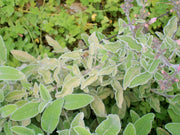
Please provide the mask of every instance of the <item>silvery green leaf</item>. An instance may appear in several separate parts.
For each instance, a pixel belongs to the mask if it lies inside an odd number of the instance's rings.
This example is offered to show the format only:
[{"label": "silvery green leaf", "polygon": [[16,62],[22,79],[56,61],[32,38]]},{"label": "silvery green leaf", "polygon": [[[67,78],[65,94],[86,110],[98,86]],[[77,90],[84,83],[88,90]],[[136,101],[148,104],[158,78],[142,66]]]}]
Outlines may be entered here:
[{"label": "silvery green leaf", "polygon": [[136,1],[139,6],[143,6],[144,4],[144,0],[136,0]]},{"label": "silvery green leaf", "polygon": [[45,84],[48,84],[53,82],[52,75],[52,74],[49,70],[41,69],[41,67],[38,71],[38,72],[43,78]]},{"label": "silvery green leaf", "polygon": [[0,80],[20,80],[25,79],[25,75],[20,71],[15,68],[7,66],[0,66]]},{"label": "silvery green leaf", "polygon": [[15,91],[11,91],[6,95],[5,100],[9,102],[16,101],[14,100],[19,100],[25,96],[26,92],[21,90],[13,90]]},{"label": "silvery green leaf", "polygon": [[0,103],[4,101],[4,91],[2,90],[0,90]]},{"label": "silvery green leaf", "polygon": [[60,58],[65,58],[74,60],[79,59],[81,59],[81,55],[82,51],[75,51],[71,52],[68,52],[61,55]]},{"label": "silvery green leaf", "polygon": [[156,134],[159,135],[170,135],[166,130],[160,127],[157,127],[156,130]]},{"label": "silvery green leaf", "polygon": [[86,106],[91,103],[94,99],[92,96],[85,94],[72,94],[64,96],[64,105],[63,107],[67,110],[75,110]]},{"label": "silvery green leaf", "polygon": [[118,116],[119,115],[113,114],[109,114],[106,119],[107,120],[102,121],[98,126],[95,131],[97,134],[98,135],[116,135],[120,132],[121,126],[120,120]]},{"label": "silvery green leaf", "polygon": [[99,43],[98,38],[97,39],[96,32],[94,32],[89,36],[88,40],[89,44],[94,44],[96,47]]},{"label": "silvery green leaf", "polygon": [[123,93],[123,89],[120,89],[116,91],[115,94],[116,103],[119,108],[122,108],[123,100],[124,102]]},{"label": "silvery green leaf", "polygon": [[31,55],[26,52],[19,50],[11,50],[12,55],[18,60],[22,62],[33,62],[37,60]]},{"label": "silvery green leaf", "polygon": [[56,94],[56,98],[63,97],[66,95],[72,94],[73,91],[76,86],[77,88],[80,84],[80,79],[76,77],[73,77],[68,80],[64,81],[64,82],[61,92]]},{"label": "silvery green leaf", "polygon": [[84,114],[85,113],[81,112],[77,114],[71,123],[69,133],[71,135],[76,135],[76,132],[74,131],[74,127],[78,126],[85,127],[85,124],[83,118],[84,120]]},{"label": "silvery green leaf", "polygon": [[89,45],[88,38],[89,40],[89,36],[85,33],[83,33],[82,32],[81,37],[86,44],[87,45]]},{"label": "silvery green leaf", "polygon": [[140,61],[141,66],[145,69],[148,70],[149,66],[149,63],[144,59],[146,58],[141,58]]},{"label": "silvery green leaf", "polygon": [[173,135],[179,135],[180,131],[180,130],[179,126],[180,128],[180,123],[169,123],[165,125],[165,128]]},{"label": "silvery green leaf", "polygon": [[81,88],[82,89],[83,89],[94,82],[98,79],[98,75],[96,74],[91,76],[89,76],[83,83],[82,81]]},{"label": "silvery green leaf", "polygon": [[0,111],[1,117],[5,118],[14,112],[17,108],[18,107],[14,104],[7,104],[9,105],[2,106],[0,109]]},{"label": "silvery green leaf", "polygon": [[48,101],[43,101],[45,102],[41,102],[38,107],[39,113],[42,113],[46,107],[47,107],[50,102]]},{"label": "silvery green leaf", "polygon": [[156,35],[162,40],[163,40],[164,36],[161,32],[155,32]]},{"label": "silvery green leaf", "polygon": [[153,96],[151,96],[149,100],[150,100],[150,105],[156,112],[160,113],[160,102],[158,98]]},{"label": "silvery green leaf", "polygon": [[165,40],[168,47],[169,50],[170,48],[170,51],[174,51],[174,50],[176,47],[176,42],[172,39],[168,37],[166,37]]},{"label": "silvery green leaf", "polygon": [[163,75],[161,73],[157,72],[154,74],[154,78],[158,81],[163,79]]},{"label": "silvery green leaf", "polygon": [[57,83],[57,87],[59,87],[63,84],[61,84],[59,76],[60,72],[60,67],[57,67],[54,72],[53,77],[53,78],[56,82]]},{"label": "silvery green leaf", "polygon": [[31,118],[35,117],[39,112],[38,109],[39,103],[30,102],[25,104],[19,108],[11,115],[10,119],[16,121],[20,121]]},{"label": "silvery green leaf", "polygon": [[33,95],[36,97],[34,98],[39,98],[39,87],[36,81],[34,84],[33,91]]},{"label": "silvery green leaf", "polygon": [[47,70],[54,70],[59,64],[58,60],[55,58],[50,58],[47,57],[43,58],[40,62],[39,60],[39,65],[40,65],[42,69]]},{"label": "silvery green leaf", "polygon": [[177,30],[177,17],[175,16],[173,16],[168,22],[166,26],[164,27],[163,31],[165,35],[165,36],[172,37],[173,35]]},{"label": "silvery green leaf", "polygon": [[18,135],[35,135],[35,134],[34,130],[28,128],[23,126],[13,126],[12,128],[11,126],[11,131],[12,131]]},{"label": "silvery green leaf", "polygon": [[27,78],[38,71],[39,65],[40,64],[32,64],[28,65],[21,70],[26,76]]},{"label": "silvery green leaf", "polygon": [[99,98],[103,100],[104,99],[106,99],[109,95],[113,93],[113,92],[110,88],[106,88],[102,87],[101,89],[98,89],[98,93],[97,93]]},{"label": "silvery green leaf", "polygon": [[113,88],[115,91],[122,90],[124,89],[122,87],[118,80],[114,79],[111,81],[111,84]]},{"label": "silvery green leaf", "polygon": [[150,59],[154,59],[155,55],[152,51],[154,51],[149,48],[146,48],[145,51],[142,51],[143,55],[148,58]]},{"label": "silvery green leaf", "polygon": [[136,130],[133,124],[131,123],[129,123],[126,127],[123,133],[123,135],[136,135]]},{"label": "silvery green leaf", "polygon": [[58,53],[67,52],[68,51],[67,47],[63,48],[60,46],[58,42],[50,37],[51,36],[46,35],[45,37],[49,45],[53,47],[54,51],[52,51]]},{"label": "silvery green leaf", "polygon": [[88,69],[92,69],[93,57],[94,56],[89,56],[87,61],[87,65]]},{"label": "silvery green leaf", "polygon": [[119,36],[118,38],[123,41],[127,43],[127,44],[130,48],[139,52],[142,50],[142,45],[141,44],[137,42],[138,41],[133,38],[134,37],[128,36]]},{"label": "silvery green leaf", "polygon": [[77,126],[73,128],[74,130],[77,134],[78,135],[91,135],[90,131],[89,131],[85,128],[81,126]]},{"label": "silvery green leaf", "polygon": [[103,102],[98,96],[94,95],[94,97],[93,95],[94,99],[93,103],[92,101],[90,105],[94,112],[98,117],[106,117],[107,113],[106,114],[105,106]]},{"label": "silvery green leaf", "polygon": [[69,129],[65,129],[63,130],[59,130],[57,131],[58,135],[69,135]]},{"label": "silvery green leaf", "polygon": [[62,107],[64,102],[62,98],[58,98],[60,99],[57,99],[54,101],[49,105],[48,106],[43,113],[41,119],[41,125],[42,129],[48,133],[52,133],[56,128],[58,124],[59,120],[59,117],[61,113]]},{"label": "silvery green leaf", "polygon": [[41,99],[44,101],[51,101],[52,99],[52,98],[47,88],[42,84],[40,84],[40,87],[39,85]]},{"label": "silvery green leaf", "polygon": [[118,20],[119,30],[118,34],[120,34],[125,31],[123,30],[127,27],[125,27],[127,24],[123,19],[119,18]]},{"label": "silvery green leaf", "polygon": [[42,128],[40,128],[35,125],[31,123],[31,124],[26,127],[29,128],[33,130],[34,130],[36,135],[44,135],[44,132],[40,129]]},{"label": "silvery green leaf", "polygon": [[154,73],[159,65],[159,63],[162,61],[159,59],[154,59],[150,66],[149,67],[148,71],[151,73]]},{"label": "silvery green leaf", "polygon": [[129,87],[131,88],[135,87],[139,85],[142,85],[146,83],[152,78],[152,74],[148,72],[144,72],[142,73],[141,73],[135,76],[130,83]]},{"label": "silvery green leaf", "polygon": [[130,110],[130,115],[133,123],[135,123],[140,117],[134,110]]},{"label": "silvery green leaf", "polygon": [[137,65],[133,66],[132,66],[128,69],[126,71],[123,82],[123,86],[124,90],[128,87],[130,83],[133,79],[134,77],[140,73],[140,67]]},{"label": "silvery green leaf", "polygon": [[147,135],[150,131],[152,127],[152,122],[154,119],[155,115],[153,113],[149,113],[145,115],[138,119],[134,124],[134,125],[136,129],[136,134],[139,135]]},{"label": "silvery green leaf", "polygon": [[2,36],[0,36],[0,64],[2,65],[6,63],[7,59],[7,50],[3,40]]},{"label": "silvery green leaf", "polygon": [[116,53],[123,47],[123,43],[119,42],[121,41],[118,41],[114,42],[110,42],[105,44],[104,47],[106,50],[112,52],[112,53]]},{"label": "silvery green leaf", "polygon": [[4,127],[4,131],[6,135],[13,135],[13,134],[10,128],[12,124],[11,121],[7,121],[9,122],[5,122]]},{"label": "silvery green leaf", "polygon": [[81,77],[82,75],[77,64],[73,64],[73,72],[77,77]]},{"label": "silvery green leaf", "polygon": [[107,75],[111,74],[114,70],[115,65],[114,67],[114,65],[110,65],[106,67],[101,69],[98,73],[98,75]]}]

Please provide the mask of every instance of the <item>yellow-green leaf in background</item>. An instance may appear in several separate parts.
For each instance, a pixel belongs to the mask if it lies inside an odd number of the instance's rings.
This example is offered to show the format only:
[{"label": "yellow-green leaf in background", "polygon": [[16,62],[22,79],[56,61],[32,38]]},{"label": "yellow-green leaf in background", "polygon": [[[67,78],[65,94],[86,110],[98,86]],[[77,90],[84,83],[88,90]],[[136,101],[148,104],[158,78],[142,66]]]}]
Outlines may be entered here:
[{"label": "yellow-green leaf in background", "polygon": [[30,102],[26,104],[17,109],[11,116],[10,119],[16,121],[20,121],[31,118],[35,117],[39,112],[38,109],[39,103]]},{"label": "yellow-green leaf in background", "polygon": [[98,135],[116,135],[120,132],[121,126],[120,120],[118,116],[119,115],[113,114],[109,114],[106,119],[107,120],[102,121],[98,126],[95,131],[97,134]]},{"label": "yellow-green leaf in background", "polygon": [[98,96],[94,95],[93,94],[94,99],[93,103],[92,101],[90,105],[94,112],[98,117],[106,117],[107,115],[105,108],[105,106],[103,102]]},{"label": "yellow-green leaf in background", "polygon": [[26,127],[20,126],[15,126],[11,127],[11,130],[18,135],[35,135],[35,134],[34,130],[30,129]]},{"label": "yellow-green leaf in background", "polygon": [[24,98],[25,93],[26,95],[25,91],[19,90],[13,90],[15,91],[11,91],[6,95],[5,100],[9,102],[11,102],[15,100],[20,100],[23,96]]},{"label": "yellow-green leaf in background", "polygon": [[3,65],[7,60],[7,51],[6,47],[2,38],[2,36],[0,36],[0,65]]},{"label": "yellow-green leaf in background", "polygon": [[16,110],[17,106],[14,104],[9,104],[7,105],[6,105],[0,108],[0,113],[2,118],[3,117],[4,118],[8,116]]},{"label": "yellow-green leaf in background", "polygon": [[0,80],[20,80],[25,79],[25,75],[20,71],[15,68],[7,66],[0,66]]},{"label": "yellow-green leaf in background", "polygon": [[41,125],[42,129],[48,133],[52,133],[56,128],[59,121],[59,117],[61,113],[62,107],[64,102],[62,98],[58,98],[60,99],[57,99],[54,101],[49,105],[48,106],[45,110],[41,118]]},{"label": "yellow-green leaf in background", "polygon": [[41,99],[44,101],[48,101],[52,100],[52,98],[47,88],[42,84],[40,84],[40,87],[39,85]]},{"label": "yellow-green leaf in background", "polygon": [[91,103],[94,99],[93,97],[87,94],[72,94],[64,96],[64,105],[63,107],[68,110],[73,110],[81,108],[86,106]]},{"label": "yellow-green leaf in background", "polygon": [[11,50],[12,55],[18,60],[22,62],[33,62],[37,60],[31,55],[26,52],[19,50]]}]

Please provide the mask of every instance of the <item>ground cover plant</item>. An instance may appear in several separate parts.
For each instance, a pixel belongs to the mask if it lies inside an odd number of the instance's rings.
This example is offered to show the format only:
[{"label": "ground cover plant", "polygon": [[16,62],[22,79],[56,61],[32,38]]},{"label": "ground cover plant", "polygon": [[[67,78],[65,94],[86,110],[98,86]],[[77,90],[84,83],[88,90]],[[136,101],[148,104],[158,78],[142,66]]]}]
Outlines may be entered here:
[{"label": "ground cover plant", "polygon": [[[102,26],[82,31],[76,30],[82,28],[82,24],[79,28],[73,21],[75,17],[78,22],[80,15],[77,18],[78,13],[69,13],[65,12],[75,1],[67,0],[64,6],[65,10],[58,11],[55,5],[62,1],[44,1],[44,5],[38,1],[18,1],[14,2],[10,1],[2,1],[0,5],[4,8],[10,9],[6,11],[11,19],[17,14],[16,10],[24,10],[24,5],[27,12],[33,12],[33,14],[20,14],[16,22],[11,25],[4,17],[4,21],[9,23],[9,27],[5,27],[6,24],[1,20],[2,30],[1,28],[0,45],[0,127],[1,135],[5,134],[32,135],[40,134],[81,135],[103,135],[115,135],[119,134],[128,135],[143,135],[152,134],[178,135],[180,131],[180,71],[179,59],[180,51],[180,29],[179,25],[180,11],[179,12],[180,1],[167,1],[162,7],[165,12],[156,16],[155,11],[151,7],[156,4],[151,1],[135,0],[116,1],[84,0],[80,1],[82,5],[87,6],[87,14],[80,14],[85,17],[90,13],[91,20]],[[114,10],[125,16],[114,21],[112,25],[116,28],[110,31],[113,36],[107,35],[106,31],[109,27],[107,19],[103,20],[109,12]],[[23,29],[21,32],[14,30],[15,37],[8,38],[8,32],[13,25]],[[81,38],[84,45],[71,47],[67,45]],[[28,38],[27,44],[31,38],[31,48],[26,48],[26,46],[21,46],[24,42],[23,38]],[[60,15],[64,13],[65,17],[57,21],[58,16],[51,14],[56,10]],[[48,45],[41,47],[34,43],[39,35],[40,44],[46,43]],[[103,5],[108,12],[92,12],[94,6],[96,10],[100,10]],[[33,19],[33,15],[42,10],[46,10],[45,12]],[[155,15],[148,19],[149,14],[148,9]],[[20,19],[25,18],[30,20],[24,22]],[[64,36],[57,35],[63,30]],[[17,9],[12,9],[14,5],[19,5]],[[46,16],[48,11],[51,17]],[[32,33],[35,28],[37,33]],[[116,13],[114,17],[120,17]],[[145,12],[139,13],[140,9]],[[88,20],[87,17],[85,23],[87,24]],[[32,8],[33,3],[36,8]],[[59,39],[64,39],[61,43]],[[44,41],[41,39],[44,35]],[[102,14],[103,18],[99,18]],[[99,3],[99,5],[92,4]]]}]

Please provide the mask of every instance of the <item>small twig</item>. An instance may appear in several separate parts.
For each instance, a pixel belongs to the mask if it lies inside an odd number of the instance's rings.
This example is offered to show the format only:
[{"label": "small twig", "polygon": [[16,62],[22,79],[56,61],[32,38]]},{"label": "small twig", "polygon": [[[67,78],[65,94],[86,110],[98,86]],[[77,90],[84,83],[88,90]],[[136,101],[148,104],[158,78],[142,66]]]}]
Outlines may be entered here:
[{"label": "small twig", "polygon": [[157,17],[157,19],[158,19],[164,16],[169,14],[170,12],[171,11],[167,11],[167,12]]},{"label": "small twig", "polygon": [[174,98],[176,96],[172,95],[168,95],[161,93],[157,92],[156,89],[151,89],[152,92],[165,97],[168,98]]}]

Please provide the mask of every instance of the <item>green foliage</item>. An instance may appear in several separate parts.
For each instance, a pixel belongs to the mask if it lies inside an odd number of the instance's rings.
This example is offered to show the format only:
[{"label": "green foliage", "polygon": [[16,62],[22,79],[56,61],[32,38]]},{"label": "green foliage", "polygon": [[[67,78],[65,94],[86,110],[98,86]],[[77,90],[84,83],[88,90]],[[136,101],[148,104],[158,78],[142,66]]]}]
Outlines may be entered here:
[{"label": "green foliage", "polygon": [[[153,35],[144,32],[146,17],[142,16],[134,20],[132,15],[140,10],[137,9],[144,7],[145,12],[150,9],[148,3],[138,0],[133,2],[127,1],[123,4],[116,0],[110,0],[103,2],[99,0],[80,1],[83,3],[77,3],[73,0],[69,0],[64,3],[57,1],[48,1],[43,4],[37,3],[31,0],[27,1],[17,0],[19,1],[4,1],[0,2],[1,14],[5,16],[0,23],[3,26],[0,33],[4,38],[0,37],[0,108],[0,132],[3,134],[55,134],[53,133],[75,135],[80,134],[115,135],[120,134],[129,135],[146,135],[150,133],[155,134],[169,134],[165,129],[175,135],[179,133],[180,97],[179,82],[180,78],[179,71],[179,46],[175,39],[175,35],[178,28],[178,18],[174,16],[168,20],[162,31],[156,33],[159,39]],[[123,17],[118,20],[114,20],[112,26],[117,27],[110,32],[120,33],[114,37],[117,41],[108,40],[102,32],[111,27],[110,20],[120,16],[118,14],[112,13],[110,17],[108,13],[112,11],[126,15],[127,21]],[[69,44],[74,45],[80,38],[80,34],[86,45],[73,47],[73,52],[71,47],[65,45]],[[86,28],[90,18],[92,28]],[[81,33],[89,31],[90,35]],[[47,42],[41,40],[43,35]],[[151,2],[152,6],[156,6],[156,3]],[[118,4],[122,4],[122,9],[120,9]],[[105,11],[100,10],[102,5]],[[81,8],[74,11],[72,8]],[[7,19],[3,19],[7,17],[15,23]],[[16,64],[20,66],[15,68]],[[133,8],[131,4],[135,4]]]}]

